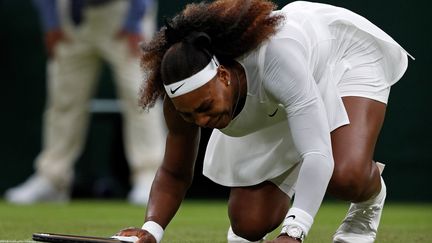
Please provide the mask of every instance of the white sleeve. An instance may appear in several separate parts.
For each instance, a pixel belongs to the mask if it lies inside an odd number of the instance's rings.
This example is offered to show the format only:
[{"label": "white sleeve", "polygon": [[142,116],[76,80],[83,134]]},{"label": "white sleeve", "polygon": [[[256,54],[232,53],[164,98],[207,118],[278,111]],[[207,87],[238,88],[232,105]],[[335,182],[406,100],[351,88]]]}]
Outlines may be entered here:
[{"label": "white sleeve", "polygon": [[299,42],[290,39],[273,40],[268,44],[264,64],[264,87],[267,93],[279,102],[285,107],[293,141],[302,158],[301,166],[295,189],[295,198],[289,213],[295,215],[295,220],[291,217],[286,217],[292,220],[291,224],[297,224],[307,233],[320,206],[327,188],[328,183],[332,175],[334,163],[332,154],[330,132],[324,105],[319,93],[318,89],[307,62],[308,53]]}]

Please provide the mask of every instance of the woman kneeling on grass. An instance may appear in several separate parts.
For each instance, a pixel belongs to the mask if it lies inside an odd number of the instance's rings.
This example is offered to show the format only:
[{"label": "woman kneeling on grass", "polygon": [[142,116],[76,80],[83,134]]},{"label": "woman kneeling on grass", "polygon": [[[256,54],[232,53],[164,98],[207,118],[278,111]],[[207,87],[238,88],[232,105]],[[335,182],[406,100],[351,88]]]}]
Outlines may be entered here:
[{"label": "woman kneeling on grass", "polygon": [[[386,190],[377,165],[372,159],[375,145],[384,117],[390,86],[399,80],[407,68],[407,53],[388,35],[364,18],[345,9],[323,4],[304,2],[293,2],[277,12],[273,3],[262,0],[221,0],[210,3],[190,4],[161,30],[148,46],[144,46],[143,67],[152,71],[141,96],[142,107],[151,107],[159,97],[164,97],[164,113],[169,132],[167,136],[165,158],[154,180],[143,229],[131,228],[120,231],[120,235],[139,237],[139,242],[160,242],[164,229],[175,215],[192,180],[200,135],[200,127],[215,128],[208,143],[204,164],[204,174],[217,183],[231,187],[228,210],[231,226],[228,231],[228,242],[241,242],[260,241],[270,232],[282,224],[282,233],[272,242],[302,242],[307,235],[326,192],[352,203],[347,216],[334,235],[333,242],[374,242],[386,194]],[[295,193],[295,197],[290,208],[290,200]]]}]

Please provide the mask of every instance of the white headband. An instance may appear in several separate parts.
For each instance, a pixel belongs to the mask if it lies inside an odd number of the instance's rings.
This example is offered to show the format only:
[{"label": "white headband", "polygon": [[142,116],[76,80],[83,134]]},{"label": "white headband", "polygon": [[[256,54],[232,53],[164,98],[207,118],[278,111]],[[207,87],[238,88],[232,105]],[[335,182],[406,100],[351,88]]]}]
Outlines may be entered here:
[{"label": "white headband", "polygon": [[216,76],[219,64],[215,56],[213,56],[208,65],[197,73],[187,78],[177,82],[168,85],[164,85],[166,92],[170,98],[173,98],[185,94],[194,90],[202,86],[207,83]]}]

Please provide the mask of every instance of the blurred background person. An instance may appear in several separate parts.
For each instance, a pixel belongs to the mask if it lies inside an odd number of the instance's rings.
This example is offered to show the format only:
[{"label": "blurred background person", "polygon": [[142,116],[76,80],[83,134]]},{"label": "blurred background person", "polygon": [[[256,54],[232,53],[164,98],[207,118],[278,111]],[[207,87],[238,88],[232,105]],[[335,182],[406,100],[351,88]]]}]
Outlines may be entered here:
[{"label": "blurred background person", "polygon": [[139,43],[150,39],[156,27],[157,3],[151,0],[32,0],[38,11],[44,32],[46,50],[48,55],[47,72],[47,97],[43,125],[43,147],[34,164],[36,172],[23,183],[6,191],[5,196],[7,201],[19,204],[28,204],[44,201],[64,202],[69,200],[74,176],[74,165],[83,149],[90,116],[89,105],[95,89],[103,62],[107,63],[112,71],[123,117],[123,128],[125,153],[131,173],[131,182],[132,188],[128,195],[128,200],[135,204],[146,204],[154,174],[163,157],[165,129],[160,107],[150,112],[139,111],[137,98],[142,78],[138,57],[140,53]]}]

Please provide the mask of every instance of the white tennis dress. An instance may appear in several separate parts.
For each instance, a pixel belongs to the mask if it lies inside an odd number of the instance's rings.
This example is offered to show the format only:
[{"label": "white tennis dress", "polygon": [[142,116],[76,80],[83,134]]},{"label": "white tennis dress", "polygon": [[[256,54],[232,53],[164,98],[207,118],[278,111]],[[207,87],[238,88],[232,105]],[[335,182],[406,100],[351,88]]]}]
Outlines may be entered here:
[{"label": "white tennis dress", "polygon": [[350,122],[341,97],[346,96],[360,96],[386,103],[391,85],[398,81],[406,70],[408,61],[407,52],[387,34],[366,19],[346,9],[324,4],[305,2],[293,2],[275,13],[284,15],[285,19],[278,32],[258,48],[238,59],[246,72],[247,84],[247,96],[243,110],[226,128],[213,131],[207,147],[203,171],[204,175],[217,183],[227,186],[249,186],[275,178],[305,159],[310,154],[319,154],[322,158],[314,160],[314,163],[333,163],[329,132]]}]

